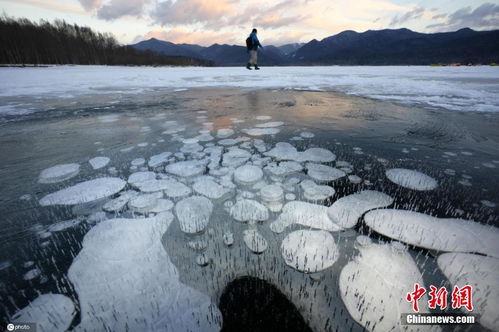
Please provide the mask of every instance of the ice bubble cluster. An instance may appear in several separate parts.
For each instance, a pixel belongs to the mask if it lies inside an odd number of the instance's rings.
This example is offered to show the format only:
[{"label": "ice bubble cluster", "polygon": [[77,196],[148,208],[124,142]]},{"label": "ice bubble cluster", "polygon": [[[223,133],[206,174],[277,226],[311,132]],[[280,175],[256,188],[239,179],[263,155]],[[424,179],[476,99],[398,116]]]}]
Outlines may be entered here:
[{"label": "ice bubble cluster", "polygon": [[312,163],[307,163],[306,168],[308,172],[307,173],[310,177],[320,183],[334,181],[347,175],[344,171],[325,165],[318,164]]},{"label": "ice bubble cluster", "polygon": [[24,308],[17,312],[13,315],[10,322],[13,323],[25,324],[28,322],[36,322],[37,331],[48,332],[62,332],[68,329],[76,313],[75,307],[72,301],[66,296],[59,294],[50,294],[52,293],[40,295]]},{"label": "ice bubble cluster", "polygon": [[406,188],[422,191],[437,189],[438,183],[436,180],[429,176],[418,171],[406,169],[398,168],[395,168],[386,170],[386,175],[388,179],[394,183]]},{"label": "ice bubble cluster", "polygon": [[285,142],[278,142],[273,149],[272,149],[264,154],[277,160],[288,160],[292,161],[303,162],[307,161],[319,163],[326,162],[330,162],[335,161],[336,157],[331,151],[321,148],[311,148],[306,150],[302,152],[298,152],[294,146],[289,143]]},{"label": "ice bubble cluster", "polygon": [[[499,321],[499,291],[499,259],[491,257],[487,257],[479,255],[460,253],[447,253],[439,256],[437,262],[439,267],[453,286],[462,287],[467,284],[473,287],[472,300],[474,307],[473,313],[480,315],[479,323],[483,326],[493,331],[498,331]],[[468,313],[467,309],[463,307],[461,310]]]},{"label": "ice bubble cluster", "polygon": [[241,199],[236,202],[230,209],[230,215],[236,220],[240,222],[248,222],[252,223],[260,221],[266,221],[269,217],[269,213],[267,208],[262,204],[254,200],[248,199]]},{"label": "ice bubble cluster", "polygon": [[441,251],[456,252],[460,252],[481,253],[499,258],[499,229],[495,227],[483,225],[477,222],[460,219],[448,218],[439,218],[424,214],[412,211],[393,209],[382,209],[368,212],[364,218],[367,225],[376,232],[391,238],[419,247]]},{"label": "ice bubble cluster", "polygon": [[213,210],[213,204],[208,198],[201,196],[192,196],[182,200],[175,205],[175,212],[179,222],[181,230],[186,233],[198,233],[204,230],[208,224]]},{"label": "ice bubble cluster", "polygon": [[161,166],[166,163],[167,163],[169,158],[172,154],[171,152],[164,152],[159,154],[151,156],[148,162],[148,166],[153,168]]},{"label": "ice bubble cluster", "polygon": [[245,165],[240,167],[239,167],[235,170],[234,175],[234,180],[238,183],[242,185],[249,185],[255,183],[260,180],[263,176],[263,172],[262,171],[259,167],[251,165]]},{"label": "ice bubble cluster", "polygon": [[266,240],[257,230],[253,229],[250,229],[243,231],[243,240],[247,247],[253,252],[259,254],[264,252],[268,247],[268,243]]},{"label": "ice bubble cluster", "polygon": [[93,169],[96,170],[104,167],[107,166],[110,161],[110,158],[106,157],[97,157],[90,159],[89,162]]},{"label": "ice bubble cluster", "polygon": [[165,167],[166,172],[177,176],[184,177],[189,177],[196,176],[200,175],[204,173],[206,169],[206,162],[199,160],[190,160],[186,161],[182,161],[170,164]]},{"label": "ice bubble cluster", "polygon": [[80,169],[80,165],[74,163],[72,164],[62,164],[51,167],[44,170],[40,173],[38,182],[46,184],[53,183],[61,182],[69,179],[77,175]]},{"label": "ice bubble cluster", "polygon": [[82,249],[71,265],[68,275],[78,294],[81,311],[81,322],[74,330],[79,331],[90,331],[104,324],[109,330],[152,331],[189,331],[193,330],[214,331],[220,330],[221,314],[207,296],[181,283],[179,279],[177,270],[166,253],[161,243],[161,239],[174,217],[169,214],[159,218],[137,219],[114,219],[105,221],[92,228],[85,236]]},{"label": "ice bubble cluster", "polygon": [[199,194],[203,195],[211,199],[219,199],[230,192],[231,192],[231,189],[223,186],[217,183],[214,179],[207,177],[200,177],[194,182],[193,186],[193,190]]},{"label": "ice bubble cluster", "polygon": [[[362,236],[357,241],[358,256],[344,267],[340,273],[339,280],[340,295],[346,307],[352,318],[369,331],[398,331],[403,330],[400,317],[402,313],[413,312],[410,302],[406,301],[406,295],[416,282],[423,288],[424,283],[420,272],[410,254],[399,243],[387,244],[372,244],[369,238]],[[419,309],[421,313],[428,313],[426,293],[420,300]],[[419,326],[407,326],[408,330],[418,330]],[[438,326],[434,328],[428,326],[429,330],[441,330]]]},{"label": "ice bubble cluster", "polygon": [[330,196],[334,195],[335,191],[332,187],[324,185],[317,185],[314,181],[310,180],[305,180],[300,183],[300,185],[304,193],[305,199],[315,201],[324,200]]},{"label": "ice bubble cluster", "polygon": [[50,194],[43,197],[39,202],[42,206],[55,205],[72,205],[90,202],[113,195],[123,189],[127,183],[121,179],[109,177],[105,177],[87,181],[86,181]]},{"label": "ice bubble cluster", "polygon": [[338,257],[338,249],[333,237],[329,232],[318,230],[298,230],[288,234],[283,240],[281,246],[281,252],[286,264],[299,271],[307,273],[312,273],[324,270],[332,266],[336,261]]},{"label": "ice bubble cluster", "polygon": [[368,211],[377,208],[385,207],[393,203],[393,198],[383,193],[370,190],[365,190],[357,193],[340,198],[329,207],[327,212],[330,219],[335,223],[345,228],[351,228],[355,226],[362,215]]},{"label": "ice bubble cluster", "polygon": [[297,224],[317,229],[329,231],[337,231],[343,228],[336,224],[328,217],[327,211],[328,207],[321,205],[298,201],[292,201],[285,204],[280,215],[275,221],[270,224],[270,228],[274,233],[279,233],[283,232],[285,228],[293,224]]}]

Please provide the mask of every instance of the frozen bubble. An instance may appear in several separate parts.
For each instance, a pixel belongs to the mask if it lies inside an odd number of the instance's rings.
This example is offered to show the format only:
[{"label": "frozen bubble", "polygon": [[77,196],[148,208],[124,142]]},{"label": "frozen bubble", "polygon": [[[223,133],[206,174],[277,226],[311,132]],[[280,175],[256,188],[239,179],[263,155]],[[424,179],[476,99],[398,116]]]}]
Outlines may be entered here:
[{"label": "frozen bubble", "polygon": [[31,280],[36,278],[40,276],[41,275],[41,271],[37,268],[33,268],[35,269],[32,269],[26,273],[24,274],[23,279],[26,280]]},{"label": "frozen bubble", "polygon": [[224,129],[219,129],[217,132],[217,137],[220,138],[227,138],[233,135],[234,134],[234,130],[229,128],[222,128]]},{"label": "frozen bubble", "polygon": [[332,266],[338,258],[339,254],[337,246],[332,235],[326,231],[318,230],[298,230],[290,233],[283,240],[281,246],[281,252],[286,264],[291,267],[299,271],[307,273],[313,273],[324,270]]},{"label": "frozen bubble", "polygon": [[26,268],[28,268],[34,265],[34,262],[32,261],[25,261],[27,262],[23,263],[23,267]]},{"label": "frozen bubble", "polygon": [[165,169],[166,172],[172,174],[182,177],[189,177],[196,176],[200,175],[204,173],[206,169],[206,161],[190,160],[188,161],[182,161],[171,164],[166,166]]},{"label": "frozen bubble", "polygon": [[306,150],[302,152],[298,152],[296,148],[290,144],[286,142],[278,142],[274,148],[269,151],[265,153],[265,155],[279,160],[291,160],[299,162],[311,161],[312,162],[331,162],[335,160],[336,156],[330,151],[326,149],[320,148],[311,148]]},{"label": "frozen bubble", "polygon": [[386,175],[388,179],[394,183],[406,188],[423,191],[428,190],[432,190],[437,188],[438,184],[436,180],[429,176],[422,173],[418,171],[407,169],[397,168],[386,170]]},{"label": "frozen bubble", "polygon": [[196,257],[196,263],[200,266],[207,266],[210,262],[210,260],[208,256],[204,253],[199,255]]},{"label": "frozen bubble", "polygon": [[174,205],[172,201],[167,199],[161,199],[163,198],[159,199],[158,199],[155,206],[150,210],[150,212],[155,213],[159,213],[171,210],[172,209]]},{"label": "frozen bubble", "polygon": [[20,195],[19,199],[24,201],[28,201],[31,200],[32,196],[29,194],[25,194],[21,196]]},{"label": "frozen bubble", "polygon": [[[438,265],[447,278],[453,286],[462,287],[465,285],[470,285],[473,291],[472,296],[473,308],[473,312],[480,316],[479,324],[493,331],[497,330],[497,323],[499,320],[499,290],[499,259],[472,254],[456,253],[447,253],[439,256],[437,260]],[[468,313],[467,308],[461,307],[462,312]]]},{"label": "frozen bubble", "polygon": [[39,296],[25,307],[13,315],[10,320],[11,323],[25,324],[28,322],[36,322],[37,331],[46,332],[62,332],[68,329],[76,313],[75,307],[72,301],[66,296],[59,294],[44,294]]},{"label": "frozen bubble", "polygon": [[438,218],[417,212],[392,209],[383,209],[368,212],[364,217],[366,224],[375,231],[386,236],[415,246],[441,251],[460,252],[474,252],[499,257],[499,229],[495,227],[484,225],[476,222],[461,219],[445,218]]},{"label": "frozen bubble", "polygon": [[208,224],[213,209],[213,205],[210,200],[202,196],[193,196],[184,199],[177,203],[175,207],[175,211],[182,231],[186,233],[198,233],[204,230]]},{"label": "frozen bubble", "polygon": [[80,169],[80,165],[75,163],[71,164],[62,164],[51,167],[44,170],[40,173],[38,182],[46,184],[51,183],[55,183],[63,181],[71,178],[77,175]]},{"label": "frozen bubble", "polygon": [[195,144],[198,143],[198,139],[196,138],[186,138],[188,139],[184,139],[183,138],[182,143],[187,145],[191,144]]},{"label": "frozen bubble", "polygon": [[258,202],[254,200],[246,199],[241,199],[236,202],[230,209],[230,215],[236,220],[240,222],[249,222],[264,221],[269,218],[269,214],[268,210],[265,206]]},{"label": "frozen bubble", "polygon": [[208,247],[208,243],[206,240],[200,239],[195,239],[197,240],[192,240],[187,242],[187,246],[192,249],[196,251],[204,251]]},{"label": "frozen bubble", "polygon": [[87,181],[86,181],[45,196],[40,200],[40,205],[44,206],[53,205],[70,205],[86,203],[110,196],[122,190],[125,186],[126,182],[118,178],[106,177],[96,179]]},{"label": "frozen bubble", "polygon": [[192,143],[188,144],[184,144],[180,149],[181,152],[187,154],[193,154],[201,151],[205,148],[203,146],[197,143]]},{"label": "frozen bubble", "polygon": [[279,201],[283,200],[284,196],[284,194],[283,190],[281,186],[276,184],[270,184],[272,185],[267,185],[263,186],[260,190],[260,195],[263,201],[268,202],[272,202]]},{"label": "frozen bubble", "polygon": [[393,198],[381,192],[369,190],[365,190],[354,194],[343,197],[336,201],[329,207],[327,212],[330,219],[335,223],[345,228],[351,228],[355,226],[362,215],[369,210],[388,206],[393,203]]},{"label": "frozen bubble", "polygon": [[232,246],[234,243],[234,236],[232,232],[225,232],[223,235],[223,241],[226,246]]},{"label": "frozen bubble", "polygon": [[307,173],[311,178],[319,182],[327,182],[336,180],[342,177],[346,176],[345,172],[340,170],[339,169],[324,165],[312,163],[307,163],[306,166],[308,172]]},{"label": "frozen bubble", "polygon": [[143,158],[137,158],[133,160],[132,159],[131,164],[133,166],[137,166],[135,167],[141,166],[145,164],[145,159]]},{"label": "frozen bubble", "polygon": [[289,139],[292,141],[303,141],[304,139],[302,137],[298,136],[294,136]]},{"label": "frozen bubble", "polygon": [[77,218],[75,219],[74,219],[63,221],[58,222],[53,224],[49,226],[48,230],[51,232],[57,232],[62,231],[75,226],[79,224],[82,220]]},{"label": "frozen bubble", "polygon": [[219,199],[223,196],[232,190],[224,187],[217,183],[213,180],[208,178],[203,177],[196,180],[193,185],[193,189],[194,191],[211,199]]},{"label": "frozen bubble", "polygon": [[[423,279],[416,264],[409,253],[404,250],[393,250],[391,245],[385,244],[374,244],[367,246],[358,246],[359,254],[343,268],[340,274],[339,281],[340,295],[346,307],[352,318],[369,331],[388,331],[393,330],[400,331],[404,330],[401,324],[400,314],[413,312],[411,302],[406,301],[406,295],[416,283],[424,287]],[[426,293],[419,301],[420,312],[428,313]],[[428,330],[440,331],[440,327],[435,326],[428,326]],[[420,330],[417,326],[413,331]]]},{"label": "frozen bubble", "polygon": [[139,194],[138,192],[131,190],[124,192],[120,194],[120,196],[107,202],[103,205],[103,210],[105,211],[112,212],[116,212],[122,210],[130,200],[131,199],[138,196]]},{"label": "frozen bubble", "polygon": [[192,191],[189,187],[182,183],[174,179],[167,179],[168,184],[166,188],[163,189],[163,191],[167,197],[176,198],[183,197],[189,195]]},{"label": "frozen bubble", "polygon": [[107,217],[106,213],[102,211],[99,211],[97,212],[92,213],[87,217],[86,222],[89,223],[94,224],[102,221],[107,219]]},{"label": "frozen bubble", "polygon": [[471,156],[473,155],[473,153],[465,151],[462,151],[461,153],[462,155]]},{"label": "frozen bubble", "polygon": [[1,261],[0,264],[0,271],[2,271],[10,267],[11,266],[11,262],[9,261]]},{"label": "frozen bubble", "polygon": [[250,128],[248,129],[243,129],[242,131],[247,134],[251,136],[255,136],[272,135],[278,134],[280,131],[280,129],[276,128]]},{"label": "frozen bubble", "polygon": [[297,224],[317,229],[320,229],[328,231],[335,231],[343,229],[331,221],[327,214],[327,207],[321,205],[298,201],[291,201],[285,204],[279,217],[273,222],[270,225],[271,230],[276,233],[279,233],[283,232],[285,228],[293,224]]},{"label": "frozen bubble", "polygon": [[120,149],[120,152],[125,153],[132,151],[134,148],[134,146],[129,147]]},{"label": "frozen bubble", "polygon": [[264,167],[265,171],[272,176],[277,177],[285,177],[294,173],[300,172],[303,170],[303,166],[300,163],[292,161],[284,161],[277,164],[278,163],[271,163]]},{"label": "frozen bubble", "polygon": [[243,238],[244,242],[249,249],[253,252],[258,254],[262,253],[268,248],[268,244],[266,240],[257,230],[253,229],[249,229],[244,231],[243,232]]},{"label": "frozen bubble", "polygon": [[243,185],[248,185],[253,184],[257,182],[263,177],[263,173],[261,169],[259,167],[251,165],[243,165],[245,166],[238,167],[234,172],[234,178],[235,182],[236,182]]},{"label": "frozen bubble", "polygon": [[351,183],[355,184],[359,184],[363,181],[362,180],[359,176],[355,175],[348,175],[348,178]]},{"label": "frozen bubble", "polygon": [[452,152],[444,152],[444,155],[451,157],[456,157],[457,155],[456,153]]},{"label": "frozen bubble", "polygon": [[472,186],[472,183],[467,179],[460,179],[462,180],[458,181],[458,183],[464,186]]},{"label": "frozen bubble", "polygon": [[314,182],[310,180],[305,180],[300,183],[301,188],[304,192],[304,197],[308,200],[323,200],[333,195],[334,195],[335,191],[332,187],[323,185],[318,185]]},{"label": "frozen bubble", "polygon": [[483,165],[483,166],[487,168],[496,168],[496,165],[494,163],[486,162],[481,164]]},{"label": "frozen bubble", "polygon": [[149,143],[145,142],[143,142],[136,145],[139,147],[145,147],[149,145]]},{"label": "frozen bubble", "polygon": [[96,170],[104,167],[110,162],[110,158],[106,157],[96,157],[91,159],[90,158],[89,162],[94,170]]},{"label": "frozen bubble", "polygon": [[311,132],[308,132],[304,131],[306,132],[301,132],[300,135],[302,138],[311,138],[315,137],[315,134]]},{"label": "frozen bubble", "polygon": [[491,208],[492,208],[496,207],[496,203],[493,202],[488,200],[481,200],[480,203],[484,206]]},{"label": "frozen bubble", "polygon": [[168,158],[173,154],[170,152],[164,152],[156,155],[154,155],[149,159],[148,166],[151,167],[156,167],[161,166],[166,163],[168,162]]},{"label": "frozen bubble", "polygon": [[292,201],[296,199],[296,195],[292,193],[288,193],[285,195],[285,199],[289,201]]},{"label": "frozen bubble", "polygon": [[210,132],[211,131],[207,130],[206,131],[195,137],[198,141],[203,142],[208,142],[213,140],[214,138],[211,134],[210,136]]},{"label": "frozen bubble", "polygon": [[255,127],[260,128],[270,128],[279,127],[285,124],[284,123],[284,122],[279,121],[275,121],[273,122],[269,122],[256,124]]},{"label": "frozen bubble", "polygon": [[156,193],[151,193],[153,194],[143,194],[131,199],[128,204],[131,209],[139,213],[145,213],[149,212],[156,206],[158,201],[158,197]]},{"label": "frozen bubble", "polygon": [[259,115],[261,116],[256,116],[255,118],[256,120],[263,121],[272,119],[272,117],[271,116],[263,115]]},{"label": "frozen bubble", "polygon": [[401,152],[407,154],[411,152],[406,148],[403,148]]},{"label": "frozen bubble", "polygon": [[231,146],[239,143],[239,141],[235,139],[223,139],[219,141],[218,140],[218,144],[224,146]]},{"label": "frozen bubble", "polygon": [[115,219],[104,221],[93,228],[84,236],[83,247],[69,269],[68,276],[78,294],[81,310],[81,322],[75,329],[81,331],[94,331],[96,326],[101,326],[103,330],[130,331],[216,331],[220,330],[221,314],[208,297],[180,282],[179,273],[163,246],[166,239],[162,239],[173,218],[172,214],[164,213],[161,217],[136,219]]},{"label": "frozen bubble", "polygon": [[446,169],[445,168],[444,173],[448,175],[453,176],[456,174],[456,171],[452,169]]},{"label": "frozen bubble", "polygon": [[237,167],[247,162],[251,157],[251,153],[245,150],[237,148],[235,148],[223,154],[222,164],[223,166],[232,167]]}]

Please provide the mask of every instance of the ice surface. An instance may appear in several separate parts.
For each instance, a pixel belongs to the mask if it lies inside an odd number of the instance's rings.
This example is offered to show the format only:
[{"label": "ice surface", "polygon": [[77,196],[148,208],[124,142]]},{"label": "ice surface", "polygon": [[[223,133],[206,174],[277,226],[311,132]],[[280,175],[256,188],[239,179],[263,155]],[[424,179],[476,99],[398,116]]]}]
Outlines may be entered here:
[{"label": "ice surface", "polygon": [[[439,331],[440,327],[410,325],[403,328],[400,324],[401,320],[401,314],[413,312],[411,303],[406,300],[406,294],[410,292],[416,282],[423,288],[424,283],[420,272],[411,256],[399,243],[389,244],[374,244],[364,237],[360,237],[357,246],[360,254],[347,264],[340,273],[339,284],[341,297],[348,311],[353,318],[368,331],[400,331],[404,330],[411,331]],[[426,294],[419,300],[419,309],[421,313],[428,312]]]},{"label": "ice surface", "polygon": [[304,192],[305,199],[310,200],[323,200],[333,195],[334,195],[335,191],[332,187],[324,185],[318,185],[313,181],[309,180],[305,180],[300,183],[301,188]]},{"label": "ice surface", "polygon": [[161,166],[167,162],[169,157],[173,154],[170,152],[164,152],[156,155],[154,155],[149,159],[148,166],[151,167],[156,167]]},{"label": "ice surface", "polygon": [[110,158],[106,157],[96,157],[91,159],[90,158],[89,162],[94,170],[96,170],[104,167],[110,162]]},{"label": "ice surface", "polygon": [[74,303],[67,297],[60,294],[53,294],[52,293],[40,295],[24,308],[14,314],[9,323],[15,323],[24,324],[30,322],[36,323],[36,331],[47,332],[62,332],[68,329],[76,313]]},{"label": "ice surface", "polygon": [[362,215],[368,211],[377,208],[385,207],[393,203],[393,198],[381,192],[369,190],[365,190],[341,198],[333,203],[328,209],[328,216],[333,222],[345,228],[351,228],[355,226]]},{"label": "ice surface", "polygon": [[261,169],[259,167],[251,165],[243,165],[245,166],[238,167],[234,172],[234,178],[235,182],[236,182],[243,185],[249,185],[257,182],[263,177],[263,173]]},{"label": "ice surface", "polygon": [[81,308],[81,322],[74,331],[93,331],[97,325],[105,330],[124,331],[216,331],[220,329],[221,314],[207,296],[179,282],[178,271],[171,261],[161,243],[162,237],[173,219],[172,215],[167,212],[155,218],[143,219],[114,219],[105,221],[92,228],[85,236],[82,249],[71,265],[68,275],[78,294]]},{"label": "ice surface", "polygon": [[91,94],[98,90],[101,94],[115,94],[117,89],[122,93],[134,94],[158,88],[165,89],[185,89],[205,87],[292,88],[308,88],[312,86],[383,100],[466,111],[499,111],[497,96],[499,72],[497,68],[488,66],[474,67],[444,67],[434,68],[426,66],[385,66],[382,71],[378,66],[318,67],[269,67],[264,71],[260,71],[258,81],[250,71],[242,73],[239,67],[188,68],[174,67],[70,66],[56,66],[48,68],[32,68],[29,75],[24,75],[23,68],[1,68],[0,97],[18,96],[45,97],[67,95],[77,96]]},{"label": "ice surface", "polygon": [[186,233],[198,233],[204,230],[208,224],[213,210],[213,205],[211,201],[205,197],[201,196],[194,196],[183,199],[175,205],[175,211],[182,231]]},{"label": "ice surface", "polygon": [[258,202],[254,200],[246,199],[241,199],[236,202],[230,209],[230,215],[236,220],[240,222],[249,222],[264,221],[269,218],[269,214],[268,210],[265,206]]},{"label": "ice surface", "polygon": [[[439,256],[437,260],[438,265],[453,286],[462,287],[466,285],[471,285],[473,290],[472,299],[474,308],[473,313],[480,316],[479,323],[483,326],[493,331],[499,331],[499,293],[499,259],[495,258],[471,254],[457,253],[447,253]],[[469,313],[465,307],[460,309],[466,313]]]},{"label": "ice surface", "polygon": [[244,231],[243,232],[243,238],[244,242],[249,249],[253,252],[259,254],[265,251],[268,247],[268,243],[266,240],[257,230],[253,229],[249,229]]},{"label": "ice surface", "polygon": [[80,169],[80,165],[75,163],[71,164],[62,164],[51,167],[44,170],[40,173],[38,182],[47,184],[50,183],[55,183],[63,181],[71,178],[77,175]]},{"label": "ice surface", "polygon": [[125,186],[126,182],[118,178],[106,177],[96,179],[87,181],[86,181],[45,196],[40,201],[40,205],[44,206],[53,205],[72,205],[85,203],[89,202],[110,196],[122,190]]},{"label": "ice surface", "polygon": [[200,175],[204,173],[206,169],[206,164],[204,161],[194,160],[190,160],[188,161],[182,161],[167,165],[165,168],[166,172],[182,177],[188,177]]},{"label": "ice surface", "polygon": [[336,180],[347,175],[345,172],[336,168],[331,167],[326,165],[317,164],[313,163],[307,163],[306,165],[307,173],[311,178],[319,182],[328,182]]},{"label": "ice surface", "polygon": [[283,232],[285,228],[293,224],[297,224],[317,229],[329,231],[335,231],[343,229],[331,221],[327,214],[327,206],[298,201],[292,201],[285,204],[278,219],[271,223],[270,227],[273,232],[278,233]]},{"label": "ice surface", "polygon": [[333,237],[330,233],[320,230],[297,230],[287,235],[283,240],[281,246],[281,253],[287,265],[302,272],[308,273],[312,273],[324,270],[332,266],[336,261],[339,255],[338,249]]},{"label": "ice surface", "polygon": [[429,176],[422,173],[418,171],[398,168],[388,169],[386,173],[387,178],[394,183],[406,188],[423,191],[426,190],[431,190],[435,189],[438,185],[437,181]]},{"label": "ice surface", "polygon": [[413,245],[420,247],[442,251],[480,253],[496,257],[499,257],[499,229],[492,226],[483,225],[477,222],[460,219],[446,218],[438,218],[428,215],[411,211],[391,209],[382,209],[368,212],[364,218],[367,225],[375,231],[391,238]]}]

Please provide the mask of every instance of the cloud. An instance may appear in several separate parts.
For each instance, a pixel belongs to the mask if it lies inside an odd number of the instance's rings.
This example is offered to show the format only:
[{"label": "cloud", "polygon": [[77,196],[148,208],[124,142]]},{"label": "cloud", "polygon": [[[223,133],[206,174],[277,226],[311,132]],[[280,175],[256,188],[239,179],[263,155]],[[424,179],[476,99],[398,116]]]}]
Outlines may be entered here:
[{"label": "cloud", "polygon": [[393,18],[389,25],[390,26],[399,26],[411,20],[418,19],[422,17],[426,10],[423,6],[418,6],[406,13],[400,16],[398,15],[394,17]]},{"label": "cloud", "polygon": [[236,8],[234,5],[234,1],[222,0],[218,1],[200,0],[169,0],[162,2],[158,2],[153,14],[152,15],[156,22],[164,26],[170,25],[181,24],[207,23],[213,21],[224,20],[225,17],[231,16],[236,12]]},{"label": "cloud", "polygon": [[448,18],[444,22],[432,24],[427,26],[428,29],[433,29],[437,28],[439,29],[456,30],[461,28],[468,27],[479,29],[495,29],[499,28],[499,5],[491,3],[485,3],[474,9],[469,6],[460,9],[451,14],[447,15],[441,18]]},{"label": "cloud", "polygon": [[79,1],[82,6],[86,11],[90,11],[96,8],[97,8],[101,7],[102,4],[102,0],[79,0]]},{"label": "cloud", "polygon": [[136,38],[136,42],[146,39],[155,38],[161,40],[169,41],[178,44],[186,43],[191,44],[196,44],[205,46],[209,46],[216,43],[223,44],[241,44],[245,41],[237,34],[231,33],[230,32],[222,33],[207,31],[193,31],[181,28],[173,28],[168,30],[161,29],[149,31],[143,38]]},{"label": "cloud", "polygon": [[97,10],[97,17],[101,19],[108,20],[113,20],[121,17],[128,16],[133,16],[140,17],[146,4],[149,3],[149,0],[137,0],[133,1],[125,0],[112,0]]}]

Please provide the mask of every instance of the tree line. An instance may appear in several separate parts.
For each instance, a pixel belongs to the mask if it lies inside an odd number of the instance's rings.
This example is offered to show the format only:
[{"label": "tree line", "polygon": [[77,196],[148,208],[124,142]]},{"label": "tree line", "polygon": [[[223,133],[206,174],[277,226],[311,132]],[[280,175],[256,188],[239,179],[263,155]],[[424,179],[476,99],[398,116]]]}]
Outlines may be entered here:
[{"label": "tree line", "polygon": [[3,16],[0,20],[0,64],[13,65],[73,64],[82,65],[146,65],[153,66],[157,65],[190,66],[211,66],[213,62],[188,57],[176,56],[167,56],[154,53],[150,51],[140,51],[128,46],[121,46],[112,34],[106,33],[97,33],[88,27],[82,27],[75,24],[69,24],[62,20],[56,20],[52,23],[42,20],[38,23],[25,18],[16,19]]}]

